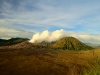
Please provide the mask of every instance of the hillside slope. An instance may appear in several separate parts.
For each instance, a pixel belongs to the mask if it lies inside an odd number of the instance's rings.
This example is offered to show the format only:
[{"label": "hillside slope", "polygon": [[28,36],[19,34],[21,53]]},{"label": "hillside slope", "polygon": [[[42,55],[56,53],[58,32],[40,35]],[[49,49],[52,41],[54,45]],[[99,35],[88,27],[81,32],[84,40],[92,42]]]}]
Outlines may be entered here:
[{"label": "hillside slope", "polygon": [[6,40],[0,39],[0,46],[7,46],[12,45],[23,42],[29,40],[26,38],[12,38],[8,40]]},{"label": "hillside slope", "polygon": [[51,46],[51,48],[56,49],[62,49],[75,50],[85,50],[92,49],[92,47],[88,46],[81,42],[77,39],[73,37],[64,37],[62,38],[56,42],[56,43]]}]

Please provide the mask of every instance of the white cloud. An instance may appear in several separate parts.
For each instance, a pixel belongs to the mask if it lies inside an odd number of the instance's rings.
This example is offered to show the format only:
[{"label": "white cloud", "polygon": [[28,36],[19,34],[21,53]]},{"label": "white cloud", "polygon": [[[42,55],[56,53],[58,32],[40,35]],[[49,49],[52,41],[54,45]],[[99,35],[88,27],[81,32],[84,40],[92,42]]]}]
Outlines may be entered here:
[{"label": "white cloud", "polygon": [[96,34],[95,35],[91,34],[80,33],[76,33],[71,31],[66,31],[62,29],[60,30],[56,30],[52,32],[50,32],[47,30],[43,31],[42,33],[38,33],[34,34],[31,40],[29,41],[32,42],[39,41],[37,42],[45,41],[49,41],[49,42],[57,40],[63,37],[70,36],[74,37],[78,39],[83,42],[88,43],[99,43],[100,45],[100,35]]},{"label": "white cloud", "polygon": [[100,44],[100,34],[92,34],[80,33],[73,33],[71,36],[75,37],[82,41],[82,42],[91,43],[96,43]]},{"label": "white cloud", "polygon": [[4,38],[2,39],[8,38],[6,39],[11,38],[18,37],[27,38],[31,38],[31,36],[35,33],[23,30],[14,29],[4,28],[0,28],[0,38]]},{"label": "white cloud", "polygon": [[[52,33],[47,30],[45,31],[43,33],[42,32],[40,36],[40,34],[35,34],[38,36],[34,38],[40,39],[40,41],[44,39],[47,40],[47,37],[49,37],[48,40],[50,41],[51,40],[55,40],[65,36],[72,36],[78,39],[83,42],[92,43],[99,43],[100,45],[100,35],[98,34],[93,34],[95,35],[91,34],[81,33],[76,32],[78,33],[75,32],[62,30],[57,30],[53,32]],[[4,28],[0,28],[0,38],[7,39],[14,37],[20,37],[27,38],[31,38],[34,33],[32,32],[27,31],[23,30],[14,29]]]}]

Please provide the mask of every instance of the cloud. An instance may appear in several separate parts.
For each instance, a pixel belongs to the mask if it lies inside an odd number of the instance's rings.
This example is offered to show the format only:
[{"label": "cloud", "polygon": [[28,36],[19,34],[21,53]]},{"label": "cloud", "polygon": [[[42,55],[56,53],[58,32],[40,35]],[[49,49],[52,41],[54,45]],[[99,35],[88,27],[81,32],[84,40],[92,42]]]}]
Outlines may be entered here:
[{"label": "cloud", "polygon": [[0,28],[0,38],[4,39],[8,39],[18,37],[27,38],[31,38],[31,36],[35,33],[27,31],[23,30],[15,29],[4,28]]},{"label": "cloud", "polygon": [[31,43],[38,42],[46,41],[50,42],[58,40],[63,37],[70,36],[74,37],[78,39],[83,42],[88,43],[99,43],[100,45],[99,41],[100,43],[100,35],[87,34],[83,33],[76,33],[71,31],[67,31],[62,29],[58,30],[56,30],[52,32],[47,31],[49,30],[42,31],[44,32],[34,34],[32,38],[29,42],[33,42]]},{"label": "cloud", "polygon": [[[70,0],[71,1],[67,0],[60,1],[56,0],[46,0],[48,1],[42,0],[22,0],[1,0],[0,5],[0,36],[4,38],[9,37],[7,38],[19,36],[22,37],[29,37],[33,35],[28,31],[33,31],[40,32],[44,30],[48,30],[51,31],[55,29],[55,30],[60,29],[65,29],[67,34],[65,35],[70,35],[70,34],[84,41],[87,40],[89,40],[91,43],[91,40],[95,42],[96,41],[98,42],[100,35],[99,37],[98,33],[100,33],[100,13],[100,2],[99,0],[93,1],[95,0],[82,0],[84,1],[76,0],[78,1]],[[96,37],[95,35],[91,35],[88,33],[97,34]],[[82,32],[82,34],[79,34],[79,32]],[[1,32],[4,30],[5,30],[5,32]],[[1,29],[4,28],[6,29]],[[25,35],[26,34],[28,35]]]},{"label": "cloud", "polygon": [[[80,3],[80,1],[76,2],[71,2],[71,3],[67,1],[63,0],[65,1],[60,1],[60,2],[55,0],[56,1],[50,1],[52,0],[47,1],[41,0],[43,1],[37,0],[39,1],[25,1],[27,0],[23,1],[19,1],[19,0],[18,1],[17,5],[18,4],[14,10],[13,7],[15,7],[12,2],[10,2],[4,1],[2,4],[1,8],[0,12],[1,11],[4,18],[2,19],[0,19],[0,23],[3,23],[1,24],[2,26],[0,27],[3,27],[4,24],[7,28],[9,25],[12,26],[17,27],[17,25],[29,26],[33,26],[33,28],[35,31],[34,26],[37,27],[41,27],[46,29],[47,27],[49,28],[54,26],[62,28],[73,28],[79,25],[81,25],[85,28],[87,29],[85,30],[91,29],[95,26],[93,25],[96,24],[96,27],[94,28],[99,28],[99,23],[98,23],[100,19],[100,17],[96,17],[97,16],[96,14],[100,8],[99,7],[99,3],[92,4],[94,3],[89,1],[88,1],[85,3]],[[70,3],[72,5],[65,5],[66,3]],[[56,3],[60,3],[61,2],[61,4],[59,5]],[[2,20],[6,22],[1,22]],[[93,21],[94,19],[95,18],[95,21]],[[87,28],[85,27],[88,27],[88,29]],[[33,3],[35,4],[32,4]],[[31,10],[28,10],[29,9]],[[99,16],[99,13],[98,14]]]},{"label": "cloud", "polygon": [[89,43],[95,43],[96,45],[96,43],[99,44],[100,44],[100,34],[92,34],[80,33],[74,33],[70,35],[74,37],[75,37],[82,41],[82,42]]}]

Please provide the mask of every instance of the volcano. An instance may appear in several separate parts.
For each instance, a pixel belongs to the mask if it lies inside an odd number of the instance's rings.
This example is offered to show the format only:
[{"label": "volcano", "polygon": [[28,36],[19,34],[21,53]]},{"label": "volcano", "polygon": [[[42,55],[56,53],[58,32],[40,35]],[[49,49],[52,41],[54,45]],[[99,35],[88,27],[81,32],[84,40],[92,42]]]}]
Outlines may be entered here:
[{"label": "volcano", "polygon": [[52,49],[62,49],[75,50],[88,50],[93,49],[93,48],[89,46],[84,44],[84,43],[81,42],[77,39],[73,37],[64,37],[59,40],[54,44],[50,46]]}]

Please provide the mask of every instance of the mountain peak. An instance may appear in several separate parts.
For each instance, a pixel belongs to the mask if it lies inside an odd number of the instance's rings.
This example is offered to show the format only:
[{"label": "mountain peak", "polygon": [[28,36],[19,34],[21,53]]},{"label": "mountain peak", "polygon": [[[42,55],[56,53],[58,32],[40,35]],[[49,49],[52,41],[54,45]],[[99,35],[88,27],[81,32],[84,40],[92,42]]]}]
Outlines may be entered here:
[{"label": "mountain peak", "polygon": [[88,46],[81,42],[77,39],[73,37],[64,37],[62,38],[56,42],[56,43],[51,46],[51,48],[58,49],[62,49],[75,50],[85,50],[92,49],[92,47]]}]

